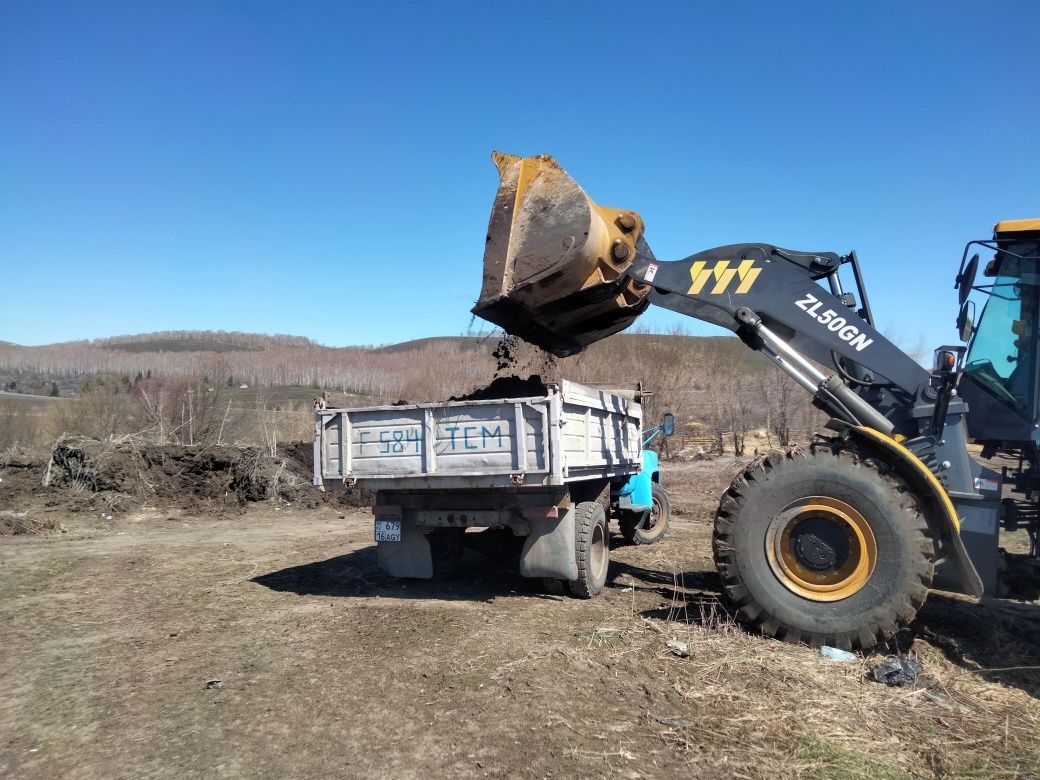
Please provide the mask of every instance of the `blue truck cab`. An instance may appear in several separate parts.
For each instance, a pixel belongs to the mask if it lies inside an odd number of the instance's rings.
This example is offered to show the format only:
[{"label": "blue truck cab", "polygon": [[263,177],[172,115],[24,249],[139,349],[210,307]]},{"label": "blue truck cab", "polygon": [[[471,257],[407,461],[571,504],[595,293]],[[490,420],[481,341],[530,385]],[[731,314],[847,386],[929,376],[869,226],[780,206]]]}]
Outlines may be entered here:
[{"label": "blue truck cab", "polygon": [[643,449],[642,454],[642,470],[623,481],[616,483],[616,490],[612,493],[617,500],[619,509],[631,511],[647,511],[652,505],[652,483],[660,483],[659,460],[658,454],[654,450]]},{"label": "blue truck cab", "polygon": [[658,435],[671,436],[674,432],[674,416],[670,413],[665,413],[660,424],[644,432],[641,471],[611,484],[611,509],[619,524],[622,536],[632,544],[654,544],[666,534],[670,515],[670,498],[661,484],[659,457],[656,451],[645,449]]}]

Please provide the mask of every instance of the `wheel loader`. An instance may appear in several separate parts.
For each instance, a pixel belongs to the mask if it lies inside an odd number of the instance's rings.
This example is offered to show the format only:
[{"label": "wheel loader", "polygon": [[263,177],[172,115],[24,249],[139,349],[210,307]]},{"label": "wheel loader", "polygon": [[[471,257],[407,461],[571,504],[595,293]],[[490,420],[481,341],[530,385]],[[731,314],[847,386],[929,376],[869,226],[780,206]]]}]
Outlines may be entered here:
[{"label": "wheel loader", "polygon": [[[1006,587],[1035,588],[1037,582],[1040,479],[1038,408],[1037,311],[1040,288],[1040,218],[998,222],[992,239],[968,242],[955,283],[961,306],[957,320],[964,346],[940,346],[928,371],[877,330],[857,253],[791,250],[764,243],[742,243],[707,249],[680,260],[658,261],[647,243],[643,219],[634,211],[597,205],[551,156],[523,157],[493,153],[500,177],[486,240],[482,289],[473,313],[557,356],[568,356],[630,325],[652,304],[730,329],[751,349],[761,352],[811,395],[813,404],[828,415],[827,431],[807,446],[770,454],[747,466],[721,498],[714,522],[713,553],[726,595],[746,625],[782,640],[867,650],[911,623],[933,586],[977,597],[1003,594]],[[1027,530],[1030,554],[1012,557],[999,548],[1000,527]],[[982,463],[968,452],[971,440],[982,445]],[[983,284],[976,279],[981,254],[986,256]],[[977,324],[973,324],[976,300],[986,300]],[[1003,457],[1000,471],[989,464]]]}]

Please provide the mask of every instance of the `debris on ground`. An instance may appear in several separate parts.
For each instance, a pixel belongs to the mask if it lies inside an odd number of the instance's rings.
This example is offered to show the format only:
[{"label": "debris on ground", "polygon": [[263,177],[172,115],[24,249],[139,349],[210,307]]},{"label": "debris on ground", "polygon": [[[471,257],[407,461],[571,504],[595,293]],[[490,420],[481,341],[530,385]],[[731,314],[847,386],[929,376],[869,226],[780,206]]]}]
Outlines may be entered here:
[{"label": "debris on ground", "polygon": [[[223,763],[230,774],[369,777],[400,776],[402,766],[424,777],[472,777],[479,759],[489,776],[574,777],[631,775],[635,767],[643,777],[871,778],[1035,777],[1040,755],[1040,607],[995,599],[986,605],[949,594],[931,593],[902,649],[929,666],[914,686],[895,690],[863,680],[870,664],[822,662],[819,652],[746,633],[717,607],[721,587],[711,560],[712,514],[739,461],[728,455],[719,460],[664,465],[666,485],[688,511],[662,546],[617,546],[610,567],[633,592],[607,587],[596,602],[545,598],[541,583],[466,550],[466,578],[447,580],[395,581],[379,567],[369,512],[329,506],[287,517],[277,500],[250,504],[214,521],[213,504],[175,513],[159,506],[113,511],[118,533],[94,533],[104,493],[90,513],[53,513],[3,496],[8,483],[21,483],[20,468],[0,472],[0,507],[61,519],[76,539],[0,539],[4,707],[0,707],[0,762],[8,775],[46,777],[169,774],[208,776]],[[284,713],[351,713],[350,718],[313,717],[286,740]],[[680,660],[665,646],[668,639],[686,644],[691,657]],[[947,639],[942,648],[921,637],[926,630]],[[45,460],[25,479],[38,487]],[[954,658],[944,649],[955,641],[962,654]],[[372,664],[392,657],[388,672]],[[171,717],[182,727],[170,738]],[[386,753],[367,747],[394,744]]]},{"label": "debris on ground", "polygon": [[851,652],[830,646],[825,645],[820,647],[820,655],[831,660],[847,662],[858,660],[858,656]]},{"label": "debris on ground", "polygon": [[675,728],[686,727],[694,725],[694,721],[688,719],[676,717],[665,717],[655,716],[654,719],[659,723],[663,725]]},{"label": "debris on ground", "polygon": [[51,519],[39,519],[26,512],[20,512],[9,510],[1,510],[0,515],[0,536],[33,535],[64,531],[63,525]]},{"label": "debris on ground", "polygon": [[871,674],[874,680],[891,687],[903,686],[914,682],[923,670],[923,666],[918,662],[908,659],[902,652],[897,655],[888,655],[882,663],[872,668]]},{"label": "debris on ground", "polygon": [[671,638],[666,644],[669,650],[675,655],[681,658],[687,658],[690,656],[690,652],[688,644]]}]

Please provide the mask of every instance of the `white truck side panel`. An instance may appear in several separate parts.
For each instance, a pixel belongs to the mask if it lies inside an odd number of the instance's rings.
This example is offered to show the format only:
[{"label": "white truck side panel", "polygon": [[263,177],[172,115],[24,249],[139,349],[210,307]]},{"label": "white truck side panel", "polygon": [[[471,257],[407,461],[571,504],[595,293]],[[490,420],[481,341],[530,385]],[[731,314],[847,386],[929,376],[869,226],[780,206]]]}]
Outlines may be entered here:
[{"label": "white truck side panel", "polygon": [[564,381],[561,387],[551,387],[548,396],[519,399],[458,402],[317,411],[315,484],[357,483],[373,489],[420,488],[510,487],[520,484],[559,485],[570,479],[616,476],[638,471],[641,463],[641,408],[636,402],[608,393]]}]

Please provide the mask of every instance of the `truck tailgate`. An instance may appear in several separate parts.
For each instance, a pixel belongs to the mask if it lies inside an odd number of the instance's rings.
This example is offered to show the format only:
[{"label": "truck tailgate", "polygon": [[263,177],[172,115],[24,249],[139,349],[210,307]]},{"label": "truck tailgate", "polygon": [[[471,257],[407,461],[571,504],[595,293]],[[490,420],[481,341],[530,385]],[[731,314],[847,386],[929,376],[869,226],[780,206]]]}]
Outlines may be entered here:
[{"label": "truck tailgate", "polygon": [[437,489],[561,484],[570,480],[634,473],[640,468],[641,407],[638,403],[611,393],[564,381],[560,386],[550,386],[548,395],[518,399],[452,402],[318,411],[316,415],[315,476],[316,485],[359,484],[372,489],[402,488]]}]

